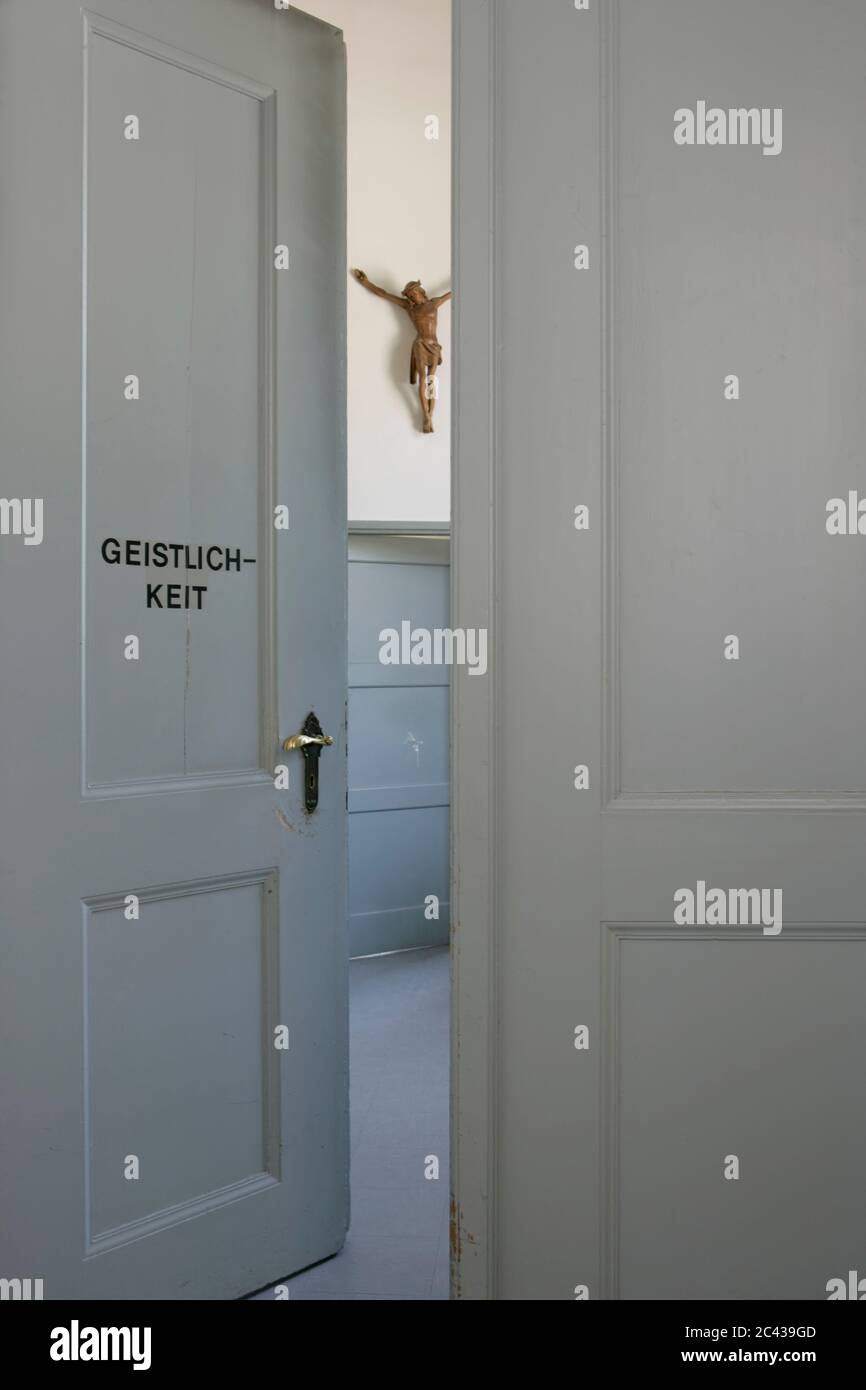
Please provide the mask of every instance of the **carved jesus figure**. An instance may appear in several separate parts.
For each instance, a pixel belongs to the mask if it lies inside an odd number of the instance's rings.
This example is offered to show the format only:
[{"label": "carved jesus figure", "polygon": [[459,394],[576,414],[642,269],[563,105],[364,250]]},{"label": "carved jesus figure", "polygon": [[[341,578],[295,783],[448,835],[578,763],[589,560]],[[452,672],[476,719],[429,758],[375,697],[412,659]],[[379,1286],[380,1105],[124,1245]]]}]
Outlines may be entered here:
[{"label": "carved jesus figure", "polygon": [[410,368],[410,385],[418,384],[423,417],[423,433],[432,433],[434,428],[432,419],[436,396],[436,371],[442,360],[442,349],[437,336],[439,307],[452,298],[452,292],[430,299],[418,280],[407,284],[401,296],[392,294],[370,281],[365,272],[356,269],[353,273],[359,282],[372,293],[396,305],[407,313],[416,330],[416,337],[411,349]]}]

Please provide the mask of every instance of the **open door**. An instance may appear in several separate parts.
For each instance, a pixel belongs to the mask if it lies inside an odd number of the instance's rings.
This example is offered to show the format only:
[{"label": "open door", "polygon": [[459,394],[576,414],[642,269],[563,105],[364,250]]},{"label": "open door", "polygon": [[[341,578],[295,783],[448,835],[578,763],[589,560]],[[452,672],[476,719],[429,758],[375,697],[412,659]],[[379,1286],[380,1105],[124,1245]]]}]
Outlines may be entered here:
[{"label": "open door", "polygon": [[[323,1259],[341,1246],[348,1218],[345,866],[345,46],[332,26],[261,0],[98,0],[98,15],[69,0],[0,2],[2,318],[0,322],[0,670],[0,926],[2,930],[2,1277],[43,1279],[45,1298],[231,1299]],[[310,757],[280,747],[315,712],[333,745]]]}]

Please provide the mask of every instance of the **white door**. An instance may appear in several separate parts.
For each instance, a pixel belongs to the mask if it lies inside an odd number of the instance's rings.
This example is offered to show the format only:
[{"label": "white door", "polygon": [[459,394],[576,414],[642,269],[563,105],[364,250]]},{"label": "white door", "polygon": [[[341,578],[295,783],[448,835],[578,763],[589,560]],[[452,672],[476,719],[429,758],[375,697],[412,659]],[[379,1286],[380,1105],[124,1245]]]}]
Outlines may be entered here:
[{"label": "white door", "polygon": [[[866,471],[866,316],[864,298],[866,7],[858,0],[593,0],[581,8],[566,0],[484,0],[461,8],[458,311],[457,624],[478,623],[492,601],[491,689],[457,676],[458,949],[461,1089],[456,1140],[458,1290],[510,1298],[826,1300],[866,1273],[864,1025],[866,1021],[866,661],[864,634]],[[478,908],[493,883],[488,957]]]},{"label": "white door", "polygon": [[[3,318],[0,330],[3,532],[0,536],[2,1053],[4,1231],[0,1275],[44,1279],[45,1298],[234,1298],[338,1250],[348,1222],[345,859],[344,43],[333,27],[263,0],[99,0],[96,14],[69,0],[0,3]],[[321,752],[318,808],[308,813],[303,754],[280,750],[313,710],[335,743]]]}]

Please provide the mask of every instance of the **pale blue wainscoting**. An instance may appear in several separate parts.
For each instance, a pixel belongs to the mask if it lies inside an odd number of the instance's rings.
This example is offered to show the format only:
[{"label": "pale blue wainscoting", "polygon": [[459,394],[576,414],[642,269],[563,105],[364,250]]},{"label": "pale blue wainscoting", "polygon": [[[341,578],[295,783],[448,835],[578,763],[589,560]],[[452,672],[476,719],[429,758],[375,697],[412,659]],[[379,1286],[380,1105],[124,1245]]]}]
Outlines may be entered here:
[{"label": "pale blue wainscoting", "polygon": [[[410,620],[413,629],[449,627],[449,544],[446,537],[351,535],[349,545],[349,708],[348,715],[350,948],[352,956],[444,944],[449,938],[449,668],[441,666],[383,665],[380,661],[380,632]],[[425,901],[431,897],[439,898],[439,920],[425,916]]]}]

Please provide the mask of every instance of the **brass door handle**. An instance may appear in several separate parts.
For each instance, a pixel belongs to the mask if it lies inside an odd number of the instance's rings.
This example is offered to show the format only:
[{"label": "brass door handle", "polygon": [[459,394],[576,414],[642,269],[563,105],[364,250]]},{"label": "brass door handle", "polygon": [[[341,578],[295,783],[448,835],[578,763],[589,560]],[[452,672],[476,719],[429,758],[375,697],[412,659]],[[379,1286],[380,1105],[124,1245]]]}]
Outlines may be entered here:
[{"label": "brass door handle", "polygon": [[301,732],[284,740],[282,746],[284,751],[289,752],[298,750],[302,752],[305,764],[305,809],[309,815],[317,809],[319,794],[319,761],[322,748],[333,745],[333,738],[325,734],[315,713],[310,712],[303,724]]},{"label": "brass door handle", "polygon": [[333,745],[334,739],[328,735],[314,736],[303,734],[296,734],[284,740],[282,747],[285,752],[301,750],[312,745],[321,747]]}]

